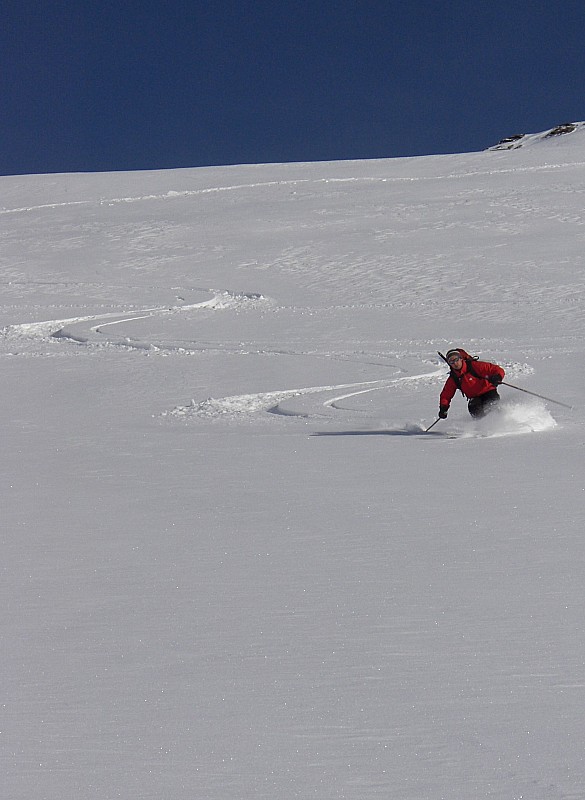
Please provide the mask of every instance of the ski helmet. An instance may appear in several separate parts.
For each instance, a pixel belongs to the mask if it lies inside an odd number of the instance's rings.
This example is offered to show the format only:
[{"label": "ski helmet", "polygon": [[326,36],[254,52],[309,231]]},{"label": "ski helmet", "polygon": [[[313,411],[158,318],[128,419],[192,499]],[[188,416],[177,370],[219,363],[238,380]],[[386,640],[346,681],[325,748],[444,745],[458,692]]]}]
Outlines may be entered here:
[{"label": "ski helmet", "polygon": [[462,357],[462,353],[460,349],[458,348],[453,348],[448,350],[445,357],[447,361],[448,361],[451,356],[456,355]]}]

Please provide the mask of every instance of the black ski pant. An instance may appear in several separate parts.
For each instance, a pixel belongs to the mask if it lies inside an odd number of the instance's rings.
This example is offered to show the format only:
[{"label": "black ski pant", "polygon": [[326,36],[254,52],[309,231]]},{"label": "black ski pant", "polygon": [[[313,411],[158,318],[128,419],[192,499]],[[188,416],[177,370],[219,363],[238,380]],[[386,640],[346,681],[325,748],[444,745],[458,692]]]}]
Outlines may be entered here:
[{"label": "black ski pant", "polygon": [[468,410],[472,417],[476,418],[480,418],[484,416],[500,401],[500,397],[496,389],[493,389],[477,397],[470,399],[468,403]]}]

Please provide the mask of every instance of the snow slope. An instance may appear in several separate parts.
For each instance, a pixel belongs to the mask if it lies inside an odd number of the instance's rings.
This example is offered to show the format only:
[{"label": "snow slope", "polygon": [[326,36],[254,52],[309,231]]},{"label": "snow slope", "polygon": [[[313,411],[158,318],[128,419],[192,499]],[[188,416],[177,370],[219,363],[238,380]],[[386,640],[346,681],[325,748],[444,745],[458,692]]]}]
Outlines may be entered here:
[{"label": "snow slope", "polygon": [[[528,147],[461,155],[375,161],[250,166],[121,174],[0,177],[0,348],[2,557],[2,798],[173,800],[400,799],[581,800],[585,795],[585,597],[584,354],[585,125],[564,136],[528,136]],[[420,434],[435,418],[446,369],[435,353],[456,344],[504,365],[509,382],[575,407],[572,411],[504,387],[501,413],[474,424],[458,396],[447,420]]]}]

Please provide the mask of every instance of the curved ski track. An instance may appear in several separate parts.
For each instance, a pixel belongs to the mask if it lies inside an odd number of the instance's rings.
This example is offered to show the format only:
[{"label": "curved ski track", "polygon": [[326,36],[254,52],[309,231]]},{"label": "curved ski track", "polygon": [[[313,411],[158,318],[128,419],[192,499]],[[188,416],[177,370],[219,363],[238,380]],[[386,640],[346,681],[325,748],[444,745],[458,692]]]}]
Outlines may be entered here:
[{"label": "curved ski track", "polygon": [[[350,401],[369,393],[438,384],[445,375],[444,365],[417,374],[404,374],[404,368],[387,362],[385,368],[394,370],[394,376],[363,381],[313,386],[304,386],[200,400],[177,406],[160,414],[161,418],[186,422],[243,420],[261,417],[266,421],[280,417],[336,421],[341,415],[346,423],[348,418],[364,418],[364,409]],[[10,355],[40,355],[31,352],[23,345],[37,342],[46,345],[41,355],[48,355],[46,346],[70,344],[96,349],[111,347],[154,353],[193,355],[212,350],[233,354],[249,352],[249,347],[232,348],[228,345],[191,342],[187,345],[165,341],[154,341],[115,335],[116,326],[150,318],[208,310],[240,310],[271,307],[272,301],[256,293],[237,293],[199,289],[198,294],[208,294],[207,298],[193,303],[171,306],[154,306],[121,313],[113,312],[9,325],[0,331],[0,337],[11,344],[20,343],[23,347]],[[255,351],[260,355],[322,357],[323,353],[263,349]],[[529,365],[507,365],[510,375],[533,372]],[[556,424],[552,419],[529,426],[529,430],[544,429]],[[338,360],[346,360],[342,353],[337,355]]]},{"label": "curved ski track", "polygon": [[[342,407],[342,401],[368,393],[397,387],[401,384],[408,383],[431,382],[443,374],[442,368],[416,375],[382,379],[353,383],[307,387],[251,394],[236,395],[222,398],[209,398],[200,403],[193,400],[189,405],[177,407],[170,412],[166,412],[161,416],[185,420],[205,418],[220,418],[229,419],[240,418],[260,412],[265,412],[273,415],[305,419],[331,416],[336,410],[350,410]],[[353,389],[338,396],[338,391],[346,389]],[[320,399],[314,400],[311,395],[322,395]]]},{"label": "curved ski track", "polygon": [[[99,346],[112,346],[151,351],[166,350],[181,353],[192,353],[199,352],[201,348],[194,348],[190,350],[180,346],[163,342],[142,341],[131,337],[115,337],[107,329],[117,325],[148,318],[205,309],[238,309],[250,306],[265,305],[270,302],[260,294],[240,294],[228,292],[213,292],[209,290],[199,290],[210,295],[209,299],[194,303],[172,306],[156,306],[123,313],[113,312],[61,319],[15,324],[7,326],[0,331],[0,337],[10,341],[38,340],[47,342],[53,340],[65,340],[79,344]],[[88,326],[90,322],[97,323]]]},{"label": "curved ski track", "polygon": [[[222,291],[199,290],[210,295],[207,299],[184,305],[147,307],[124,313],[112,312],[9,325],[0,331],[0,337],[10,343],[74,344],[94,348],[114,347],[144,351],[151,353],[163,352],[181,355],[192,355],[213,349],[223,352],[244,352],[240,350],[232,350],[227,346],[192,343],[188,346],[162,341],[155,342],[126,336],[115,336],[116,326],[150,318],[203,310],[239,310],[252,307],[268,307],[272,302],[258,293],[240,294]],[[161,417],[173,419],[190,420],[217,418],[226,419],[241,419],[263,412],[270,415],[302,418],[330,416],[337,411],[357,411],[343,403],[364,394],[400,386],[436,382],[445,370],[440,367],[419,374],[329,385],[301,387],[218,398],[209,398],[162,412]],[[298,352],[262,349],[262,354],[302,355]],[[320,355],[313,352],[301,354],[307,357]],[[403,372],[400,368],[387,364],[390,368]],[[22,354],[13,350],[12,355]]]}]

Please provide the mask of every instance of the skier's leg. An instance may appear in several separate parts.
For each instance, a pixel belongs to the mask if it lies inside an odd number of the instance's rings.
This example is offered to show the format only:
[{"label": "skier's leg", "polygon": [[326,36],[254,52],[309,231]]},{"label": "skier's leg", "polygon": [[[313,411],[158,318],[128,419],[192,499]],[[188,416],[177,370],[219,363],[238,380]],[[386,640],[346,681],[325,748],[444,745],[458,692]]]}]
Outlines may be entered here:
[{"label": "skier's leg", "polygon": [[473,418],[480,418],[484,416],[485,412],[483,408],[483,403],[480,396],[469,400],[468,405],[468,410],[470,414]]},{"label": "skier's leg", "polygon": [[470,400],[468,404],[468,409],[471,416],[475,418],[480,418],[484,416],[500,401],[500,397],[496,389],[495,389]]}]

